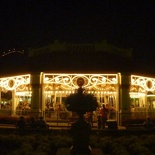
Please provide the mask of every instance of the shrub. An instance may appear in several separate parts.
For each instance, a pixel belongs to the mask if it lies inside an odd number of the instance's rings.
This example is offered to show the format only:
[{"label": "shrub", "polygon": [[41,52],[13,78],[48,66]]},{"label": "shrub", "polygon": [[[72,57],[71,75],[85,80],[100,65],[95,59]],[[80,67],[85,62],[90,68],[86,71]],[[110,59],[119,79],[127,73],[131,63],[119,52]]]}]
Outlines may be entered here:
[{"label": "shrub", "polygon": [[[1,154],[16,155],[22,154],[25,155],[55,155],[59,147],[66,147],[70,148],[72,144],[72,139],[69,135],[64,133],[56,134],[54,132],[50,134],[44,134],[18,135],[16,134],[0,135],[0,142]],[[103,154],[120,155],[127,155],[131,154],[142,155],[154,155],[155,153],[155,147],[154,149],[155,141],[155,135],[148,135],[134,136],[130,135],[122,136],[102,136],[98,134],[94,134],[90,136],[90,145],[95,148],[101,148],[103,152]]]},{"label": "shrub", "polygon": [[[0,119],[0,124],[14,124],[18,122],[19,118],[18,116],[1,116]],[[30,120],[30,118],[29,117],[25,117],[26,122],[29,122]]]},{"label": "shrub", "polygon": [[122,121],[122,125],[125,126],[132,124],[143,124],[144,120],[143,118],[129,118],[127,119],[123,119]]},{"label": "shrub", "polygon": [[131,144],[129,148],[130,149],[130,153],[132,154],[141,155],[154,155],[154,153],[152,153],[149,149],[149,148],[143,146],[139,143],[136,142],[136,143]]}]

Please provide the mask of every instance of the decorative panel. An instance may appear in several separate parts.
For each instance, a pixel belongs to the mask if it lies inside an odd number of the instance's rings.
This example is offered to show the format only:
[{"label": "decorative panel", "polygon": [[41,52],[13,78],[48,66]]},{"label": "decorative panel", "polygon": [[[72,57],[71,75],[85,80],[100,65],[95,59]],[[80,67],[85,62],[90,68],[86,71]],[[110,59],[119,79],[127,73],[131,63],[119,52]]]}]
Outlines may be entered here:
[{"label": "decorative panel", "polygon": [[118,83],[118,78],[117,74],[44,74],[43,81],[44,84],[49,84],[50,89],[57,89],[54,87],[60,87],[64,90],[71,90],[76,89],[78,88],[77,81],[78,78],[83,78],[84,82],[83,88],[87,89],[88,90],[104,90],[105,88],[110,89],[114,91],[116,90],[114,89],[116,88],[112,87]]}]

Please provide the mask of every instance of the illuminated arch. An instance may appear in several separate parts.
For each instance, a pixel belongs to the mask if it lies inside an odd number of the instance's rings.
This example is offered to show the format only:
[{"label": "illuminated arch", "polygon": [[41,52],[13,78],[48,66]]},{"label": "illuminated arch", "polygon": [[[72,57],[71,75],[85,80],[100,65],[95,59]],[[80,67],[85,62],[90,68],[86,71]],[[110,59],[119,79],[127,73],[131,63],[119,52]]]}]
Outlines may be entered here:
[{"label": "illuminated arch", "polygon": [[55,74],[45,73],[43,76],[43,83],[48,85],[49,87],[46,89],[57,89],[53,87],[56,85],[60,87],[59,88],[67,90],[74,90],[78,88],[77,81],[78,78],[83,78],[84,82],[83,88],[87,89],[88,90],[98,90],[100,91],[105,89],[105,86],[109,86],[106,88],[110,90],[116,91],[115,88],[112,88],[112,85],[116,85],[118,82],[118,75],[116,74]]},{"label": "illuminated arch", "polygon": [[135,87],[139,86],[146,91],[155,91],[155,79],[153,78],[139,76],[133,75],[131,75],[131,85],[133,86],[137,86]]},{"label": "illuminated arch", "polygon": [[14,90],[18,88],[18,86],[20,90],[21,87],[24,87],[24,85],[30,84],[30,74],[25,74],[27,75],[14,76],[10,77],[0,78],[0,87],[2,87],[2,89],[7,90]]}]

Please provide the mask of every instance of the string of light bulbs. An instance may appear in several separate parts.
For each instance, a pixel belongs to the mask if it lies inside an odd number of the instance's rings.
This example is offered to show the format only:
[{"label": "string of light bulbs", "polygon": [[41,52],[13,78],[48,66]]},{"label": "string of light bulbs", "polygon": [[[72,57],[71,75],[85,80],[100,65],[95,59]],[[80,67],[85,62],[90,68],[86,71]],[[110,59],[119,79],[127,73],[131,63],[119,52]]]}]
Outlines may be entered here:
[{"label": "string of light bulbs", "polygon": [[0,56],[0,57],[4,57],[10,54],[16,53],[23,54],[24,54],[24,50],[20,50],[12,49],[14,50],[10,50],[7,52],[3,52]]}]

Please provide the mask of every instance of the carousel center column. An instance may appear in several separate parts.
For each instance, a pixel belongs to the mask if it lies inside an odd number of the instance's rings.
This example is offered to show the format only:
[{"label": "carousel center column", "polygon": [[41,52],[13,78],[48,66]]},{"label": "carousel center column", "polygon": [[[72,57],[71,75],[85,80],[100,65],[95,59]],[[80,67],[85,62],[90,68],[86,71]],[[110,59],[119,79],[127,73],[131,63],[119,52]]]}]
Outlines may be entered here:
[{"label": "carousel center column", "polygon": [[42,86],[41,81],[42,75],[39,71],[39,73],[35,73],[31,74],[31,84],[32,90],[31,105],[31,116],[35,117],[39,117],[42,116]]},{"label": "carousel center column", "polygon": [[122,122],[126,119],[130,118],[131,117],[130,104],[130,93],[129,95],[130,89],[130,75],[126,74],[122,74],[120,78],[120,90],[119,88],[120,92],[120,125],[122,125]]}]

